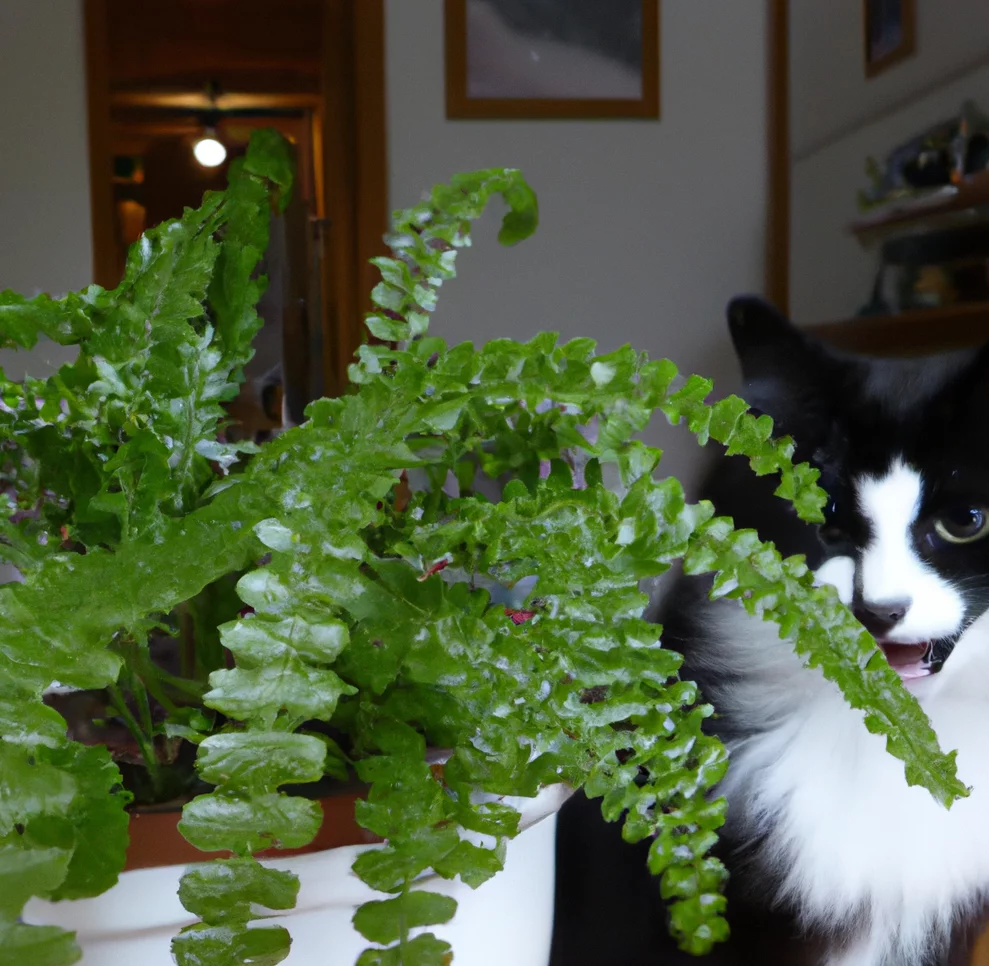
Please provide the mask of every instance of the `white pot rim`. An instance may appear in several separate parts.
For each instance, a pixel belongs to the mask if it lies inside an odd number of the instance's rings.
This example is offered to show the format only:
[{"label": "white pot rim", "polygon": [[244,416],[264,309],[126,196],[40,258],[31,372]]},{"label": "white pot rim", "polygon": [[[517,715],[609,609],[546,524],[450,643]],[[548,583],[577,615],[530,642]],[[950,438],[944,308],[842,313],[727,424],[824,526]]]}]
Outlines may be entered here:
[{"label": "white pot rim", "polygon": [[[102,895],[83,900],[53,903],[35,899],[27,907],[25,917],[28,922],[51,923],[92,936],[143,932],[149,929],[180,928],[197,920],[181,906],[177,892],[178,881],[190,865],[180,864],[131,870],[122,874],[117,884]],[[350,904],[356,906],[382,897],[359,879],[351,868],[358,855],[367,850],[385,847],[383,843],[343,846],[290,856],[258,859],[264,867],[297,873],[303,885],[295,908],[286,912],[271,911],[270,918],[279,918],[332,904]],[[519,835],[555,814],[573,792],[568,786],[558,784],[545,787],[534,797],[483,796],[488,800],[498,801],[517,809],[521,814]],[[416,882],[416,888],[435,888],[445,892],[451,884],[434,873],[428,873]],[[128,897],[130,923],[122,929],[120,921],[120,900],[125,891]],[[483,836],[478,839],[491,846],[494,838]]]}]

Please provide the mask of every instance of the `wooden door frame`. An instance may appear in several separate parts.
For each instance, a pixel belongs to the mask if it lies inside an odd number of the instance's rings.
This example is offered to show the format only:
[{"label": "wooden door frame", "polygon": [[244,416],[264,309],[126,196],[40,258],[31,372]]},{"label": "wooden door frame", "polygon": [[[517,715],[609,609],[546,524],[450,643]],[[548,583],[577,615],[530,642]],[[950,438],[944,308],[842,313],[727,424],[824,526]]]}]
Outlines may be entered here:
[{"label": "wooden door frame", "polygon": [[[324,0],[323,91],[316,114],[318,198],[322,199],[324,251],[323,266],[323,366],[325,391],[329,396],[345,391],[348,365],[363,338],[362,313],[370,305],[368,297],[375,280],[375,270],[367,260],[384,251],[383,234],[387,230],[389,211],[385,92],[385,25],[384,0]],[[107,288],[116,287],[112,175],[113,170],[107,0],[84,0],[93,280]]]},{"label": "wooden door frame", "polygon": [[113,209],[113,159],[111,135],[111,115],[107,0],[84,0],[84,34],[87,87],[88,152],[89,166],[93,276],[94,281],[105,288],[114,288],[120,281],[115,276],[115,249]]},{"label": "wooden door frame", "polygon": [[[322,235],[324,274],[324,375],[326,395],[339,395],[348,385],[347,368],[364,336],[362,316],[371,306],[369,296],[378,276],[369,259],[386,251],[383,238],[389,222],[385,82],[385,23],[384,0],[324,0],[322,163],[325,215]],[[343,83],[328,83],[332,77]]]},{"label": "wooden door frame", "polygon": [[765,271],[765,296],[785,314],[789,311],[791,187],[789,39],[789,0],[767,0],[767,121],[768,198],[766,228]]}]

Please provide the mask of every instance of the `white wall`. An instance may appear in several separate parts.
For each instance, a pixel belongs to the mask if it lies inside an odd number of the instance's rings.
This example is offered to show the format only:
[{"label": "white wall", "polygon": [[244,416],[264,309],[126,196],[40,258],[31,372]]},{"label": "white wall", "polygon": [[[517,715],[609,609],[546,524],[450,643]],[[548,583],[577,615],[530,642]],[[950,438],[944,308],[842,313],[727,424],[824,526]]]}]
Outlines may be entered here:
[{"label": "white wall", "polygon": [[[724,307],[731,295],[763,287],[766,202],[766,25],[764,0],[665,0],[662,6],[662,121],[446,121],[444,114],[443,6],[440,0],[387,0],[389,125],[392,207],[415,203],[426,188],[458,171],[500,165],[520,167],[540,197],[541,226],[536,236],[514,249],[502,249],[496,244],[497,212],[477,227],[474,249],[461,255],[458,278],[443,290],[433,330],[451,341],[484,342],[499,335],[524,339],[545,328],[561,331],[565,337],[593,336],[607,349],[626,342],[722,380],[720,388],[734,388],[735,370],[724,320]],[[690,475],[698,453],[682,431],[663,427],[661,439],[669,454],[668,471]]]},{"label": "white wall", "polygon": [[801,323],[839,320],[851,316],[868,300],[878,262],[876,252],[864,250],[846,228],[858,214],[854,193],[867,185],[863,162],[870,154],[882,160],[889,149],[957,110],[968,96],[989,109],[989,67],[984,67],[863,128],[794,164],[792,173],[791,238],[791,313]]},{"label": "white wall", "polygon": [[0,200],[0,287],[28,293],[38,289],[59,291],[79,287],[91,281],[92,261],[90,222],[85,78],[81,6],[78,0],[4,0],[0,5]]},{"label": "white wall", "polygon": [[[27,295],[42,291],[60,293],[89,284],[92,273],[83,31],[80,0],[0,0],[0,290],[8,288]],[[14,359],[10,352],[0,352],[0,363],[11,376],[21,378],[25,365],[35,375],[43,375],[50,362],[62,362],[67,356],[66,349],[47,343]]]},{"label": "white wall", "polygon": [[863,0],[790,0],[791,107],[791,142],[796,159],[815,152],[828,140],[864,121],[879,117],[910,98],[989,60],[989,4],[982,0],[917,0],[917,53],[869,80],[865,76],[863,62]]},{"label": "white wall", "polygon": [[[502,164],[521,167],[540,195],[542,226],[536,238],[515,249],[503,250],[496,243],[497,216],[479,226],[475,248],[461,260],[461,277],[444,291],[435,330],[453,341],[507,336],[525,338],[544,328],[560,329],[565,336],[592,335],[607,349],[626,342],[721,379],[721,389],[734,388],[735,370],[723,319],[724,304],[734,294],[763,286],[766,185],[765,6],[763,0],[666,0],[662,8],[662,121],[597,122],[447,122],[444,117],[442,3],[438,0],[387,0],[391,197],[393,207],[416,201],[425,188],[459,170]],[[0,283],[20,291],[62,291],[86,284],[91,275],[81,0],[0,0]],[[663,429],[672,472],[689,472],[697,454],[685,436]]]}]

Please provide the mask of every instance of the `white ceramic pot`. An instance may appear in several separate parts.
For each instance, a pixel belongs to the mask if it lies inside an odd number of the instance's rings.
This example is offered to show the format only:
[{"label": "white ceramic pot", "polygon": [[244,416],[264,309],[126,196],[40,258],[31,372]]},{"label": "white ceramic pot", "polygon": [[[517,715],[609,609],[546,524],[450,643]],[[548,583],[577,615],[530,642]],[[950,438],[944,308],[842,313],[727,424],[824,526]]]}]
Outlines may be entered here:
[{"label": "white ceramic pot", "polygon": [[[459,908],[452,922],[430,930],[453,945],[456,966],[546,966],[549,956],[553,918],[555,855],[555,814],[569,793],[561,785],[546,789],[535,799],[512,799],[507,802],[521,809],[523,831],[508,844],[505,869],[474,891],[462,883],[431,876],[421,879],[421,887],[456,898]],[[83,951],[82,966],[173,966],[169,941],[182,927],[194,921],[178,900],[177,887],[185,866],[168,866],[123,872],[117,885],[97,898],[55,904],[34,899],[25,909],[24,922],[57,925],[75,932]],[[294,872],[301,879],[297,907],[289,913],[256,924],[281,923],[292,935],[292,948],[286,966],[353,966],[360,952],[369,945],[350,924],[356,907],[367,901],[386,897],[369,889],[350,870],[356,854],[374,845],[345,847],[288,858],[264,860],[265,866]]]}]

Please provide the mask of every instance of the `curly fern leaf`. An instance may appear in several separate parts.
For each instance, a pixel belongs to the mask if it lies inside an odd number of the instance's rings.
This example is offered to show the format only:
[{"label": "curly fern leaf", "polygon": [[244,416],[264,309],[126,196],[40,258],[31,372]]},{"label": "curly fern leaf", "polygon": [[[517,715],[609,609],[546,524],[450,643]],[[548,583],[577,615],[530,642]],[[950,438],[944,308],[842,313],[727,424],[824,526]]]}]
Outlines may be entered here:
[{"label": "curly fern leaf", "polygon": [[95,286],[56,302],[43,295],[29,301],[10,292],[0,293],[0,340],[27,348],[41,333],[79,347],[79,357],[46,380],[12,384],[0,375],[0,439],[5,445],[5,464],[0,473],[24,519],[5,525],[0,536],[0,557],[25,568],[35,565],[43,554],[26,552],[25,546],[57,549],[67,534],[87,547],[110,546],[162,530],[168,518],[195,509],[203,489],[253,447],[222,442],[217,436],[227,416],[221,404],[236,395],[260,322],[255,307],[267,283],[253,273],[267,245],[271,206],[283,206],[291,187],[292,149],[274,131],[255,134],[245,158],[232,163],[228,190],[206,194],[202,206],[147,232],[131,250],[121,284],[111,292]]},{"label": "curly fern leaf", "polygon": [[[244,161],[233,166],[229,193],[208,195],[201,208],[149,232],[131,252],[122,284],[112,293],[95,286],[60,300],[0,293],[0,337],[6,345],[32,346],[40,335],[80,347],[79,358],[46,381],[0,382],[0,437],[5,445],[5,498],[0,555],[32,576],[0,590],[0,758],[6,791],[0,809],[0,885],[0,958],[58,964],[75,962],[79,955],[71,935],[18,922],[22,907],[33,894],[58,899],[97,895],[113,885],[125,859],[128,795],[120,791],[120,775],[105,749],[83,749],[65,738],[65,722],[42,703],[41,694],[53,681],[82,688],[101,688],[116,681],[122,659],[107,646],[115,634],[194,596],[211,580],[246,566],[261,546],[249,530],[239,530],[251,494],[245,487],[218,507],[172,519],[191,510],[214,475],[210,461],[229,461],[233,450],[217,441],[224,399],[232,398],[258,324],[254,307],[264,281],[251,279],[267,241],[271,199],[281,198],[291,183],[291,160],[286,142],[266,143],[257,138]],[[58,553],[67,532],[92,549],[86,556]],[[206,569],[190,572],[187,562],[203,553]]]},{"label": "curly fern leaf", "polygon": [[29,299],[9,290],[0,291],[0,348],[32,348],[42,336],[64,345],[76,344],[92,332],[94,313],[108,302],[103,288],[94,285],[77,294],[73,293],[62,299],[54,299],[44,293]]},{"label": "curly fern leaf", "polygon": [[[653,837],[650,856],[683,948],[700,953],[724,936],[721,865],[709,855],[725,806],[708,795],[727,767],[723,747],[701,728],[709,711],[692,683],[678,680],[679,655],[662,647],[657,626],[644,622],[640,583],[684,556],[693,571],[717,570],[716,593],[738,596],[750,610],[779,620],[800,651],[832,677],[907,765],[907,775],[946,802],[964,793],[920,710],[832,594],[814,589],[804,567],[715,516],[711,505],[687,505],[678,482],[656,477],[660,453],[634,440],[656,410],[748,457],[757,473],[780,473],[780,494],[814,520],[823,500],[812,469],[792,464],[792,447],[734,398],[708,406],[709,384],[626,347],[599,357],[587,338],[559,345],[556,335],[451,348],[428,334],[428,317],[473,219],[496,192],[510,205],[502,240],[516,242],[537,223],[534,197],[517,172],[494,170],[463,176],[396,218],[393,259],[383,259],[369,329],[390,344],[363,346],[351,373],[359,392],[310,406],[308,424],[281,435],[206,506],[148,529],[111,551],[42,557],[24,585],[0,590],[0,659],[11,684],[0,693],[0,721],[31,722],[13,731],[19,755],[35,732],[59,749],[59,726],[37,699],[48,677],[92,687],[114,679],[120,657],[104,649],[115,630],[177,605],[209,582],[268,556],[239,580],[238,593],[253,613],[220,628],[236,666],[213,673],[205,702],[228,722],[200,742],[199,772],[216,790],[187,805],[181,828],[201,849],[228,849],[234,857],[195,871],[183,880],[182,901],[203,921],[175,938],[179,963],[281,962],[290,946],[283,929],[249,929],[256,907],[290,909],[297,882],[260,866],[252,855],[273,845],[298,846],[312,839],[321,819],[317,804],[282,789],[343,768],[342,751],[305,731],[306,721],[327,720],[349,736],[351,761],[370,790],[356,817],[388,844],[357,859],[356,874],[388,898],[361,908],[354,922],[371,943],[360,963],[444,964],[450,947],[426,931],[454,914],[450,902],[419,887],[427,871],[476,886],[502,867],[506,840],[519,832],[519,800],[556,781],[586,788],[630,840]],[[233,284],[222,301],[211,284],[213,345],[227,359],[255,323]],[[51,892],[64,879],[61,854],[33,855],[41,872],[21,880],[12,896]],[[44,786],[68,808],[71,774],[59,766]],[[603,466],[616,464],[622,491],[604,486]],[[427,763],[426,745],[449,750],[443,766]],[[190,291],[181,272],[169,284],[169,299]],[[174,496],[171,476],[150,486]],[[22,761],[16,784],[33,787]]]}]

